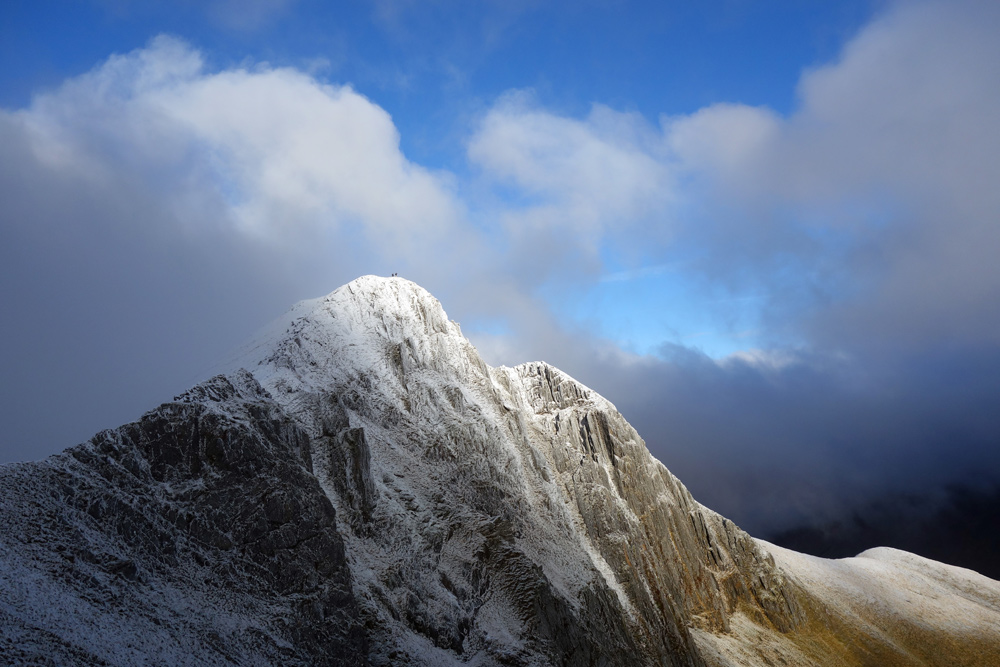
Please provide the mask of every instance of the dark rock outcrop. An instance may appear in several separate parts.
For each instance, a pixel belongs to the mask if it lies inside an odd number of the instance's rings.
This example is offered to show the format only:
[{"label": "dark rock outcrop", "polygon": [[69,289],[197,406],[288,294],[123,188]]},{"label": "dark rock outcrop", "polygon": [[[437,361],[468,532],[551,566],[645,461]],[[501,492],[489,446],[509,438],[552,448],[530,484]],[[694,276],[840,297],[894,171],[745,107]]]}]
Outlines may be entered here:
[{"label": "dark rock outcrop", "polygon": [[0,627],[0,656],[9,664],[251,664],[364,665],[368,651],[334,509],[308,468],[309,438],[247,373],[239,373],[231,380],[218,376],[144,415],[140,421],[98,434],[91,441],[41,462],[0,466]]}]

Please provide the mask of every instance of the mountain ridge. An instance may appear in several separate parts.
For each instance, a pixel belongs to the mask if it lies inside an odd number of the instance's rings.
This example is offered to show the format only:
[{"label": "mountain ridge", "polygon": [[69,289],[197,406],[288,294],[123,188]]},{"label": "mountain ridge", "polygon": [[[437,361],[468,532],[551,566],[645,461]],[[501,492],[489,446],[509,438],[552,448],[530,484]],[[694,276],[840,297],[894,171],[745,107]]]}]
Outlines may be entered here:
[{"label": "mountain ridge", "polygon": [[[930,664],[947,654],[954,664],[978,665],[1000,652],[1000,584],[982,576],[890,551],[834,562],[808,558],[754,539],[726,519],[697,503],[608,400],[543,361],[491,369],[427,290],[403,279],[364,276],[319,299],[302,302],[229,361],[226,375],[217,376],[143,417],[139,425],[174,416],[170,431],[128,425],[97,436],[74,456],[82,479],[109,467],[116,472],[84,489],[98,498],[110,494],[156,463],[188,488],[187,503],[203,502],[221,492],[231,505],[249,489],[275,484],[282,502],[252,490],[241,513],[248,534],[269,536],[251,556],[272,564],[282,557],[301,570],[310,610],[331,594],[317,571],[330,571],[341,606],[318,614],[300,609],[303,593],[274,580],[263,602],[245,597],[238,575],[224,581],[225,595],[279,612],[253,614],[265,639],[229,632],[234,661],[366,664],[589,665]],[[198,559],[242,567],[229,531],[189,510],[195,526],[210,525],[201,537],[177,536],[177,545],[194,538],[186,566],[200,573]],[[60,495],[40,483],[34,495],[11,491],[14,469],[0,469],[4,508],[39,502],[36,495]],[[874,608],[853,589],[879,575],[909,590],[917,602],[897,598],[898,588],[886,587]],[[127,553],[130,536],[79,516],[108,552]],[[90,568],[137,596],[144,583],[127,578],[131,566],[100,562]],[[19,627],[50,631],[26,603],[0,607]],[[241,477],[228,496],[217,487],[233,448]],[[50,582],[88,568],[71,562],[33,574]],[[300,468],[277,478],[249,465],[254,456],[265,455],[280,469]],[[946,624],[934,599],[946,599],[965,625]],[[220,438],[199,426],[208,414],[236,436]],[[294,627],[312,622],[325,631],[321,638],[296,638]],[[329,553],[309,566],[310,542],[323,536]],[[132,561],[137,571],[160,567],[153,554],[141,551]],[[32,535],[26,518],[2,533]],[[96,593],[83,583],[68,594],[72,600]],[[151,471],[153,497],[170,495]],[[191,665],[216,661],[218,654],[194,654]],[[31,550],[4,546],[8,561]],[[305,524],[291,507],[313,507]],[[328,614],[340,619],[338,633],[329,628]],[[195,417],[170,405],[194,405]],[[83,492],[72,491],[53,512]],[[83,640],[68,645],[86,652]],[[934,611],[933,624],[920,616]]]}]

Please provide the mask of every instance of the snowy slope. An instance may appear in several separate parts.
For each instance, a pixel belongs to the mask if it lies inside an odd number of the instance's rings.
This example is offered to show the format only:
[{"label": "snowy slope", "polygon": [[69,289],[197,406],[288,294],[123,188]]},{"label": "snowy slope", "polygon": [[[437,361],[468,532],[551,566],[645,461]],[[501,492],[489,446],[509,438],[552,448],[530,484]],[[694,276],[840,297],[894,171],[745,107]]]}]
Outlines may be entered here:
[{"label": "snowy slope", "polygon": [[[543,363],[491,370],[432,296],[408,280],[366,276],[294,312],[284,330],[251,344],[234,365],[248,368],[313,438],[313,468],[348,524],[345,535],[356,578],[355,593],[393,636],[379,644],[405,646],[413,655],[435,655],[433,662],[508,655],[522,662],[550,663],[554,656],[600,659],[615,663],[701,664],[688,625],[722,631],[742,598],[756,600],[751,613],[773,626],[788,628],[796,623],[797,611],[782,594],[782,579],[767,554],[731,523],[699,506],[676,479],[649,455],[642,440],[606,399]],[[481,569],[493,566],[486,551],[502,547],[510,581],[487,582],[500,588],[524,586],[544,589],[557,621],[581,636],[548,638],[537,626],[536,592],[483,589]],[[462,648],[462,652],[438,655],[423,643],[429,636],[437,648]],[[412,618],[393,616],[398,608],[408,609]],[[413,558],[413,552],[433,554],[431,558]]]},{"label": "snowy slope", "polygon": [[168,665],[354,665],[363,660],[368,651],[332,506],[304,464],[308,438],[245,372],[207,382],[125,426],[98,434],[89,442],[40,462],[0,465],[0,664],[103,665],[161,664]]},{"label": "snowy slope", "polygon": [[[0,499],[7,518],[0,553],[13,593],[0,593],[0,657],[14,646],[49,646],[128,663],[128,655],[190,656],[189,662],[468,665],[992,665],[1000,654],[1000,584],[976,574],[886,549],[842,561],[813,559],[754,540],[729,521],[694,501],[685,486],[652,457],[640,437],[607,400],[544,362],[490,369],[429,292],[401,278],[365,276],[324,297],[301,303],[235,355],[223,376],[90,444],[27,468],[0,468]],[[159,563],[156,547],[135,545],[129,532],[78,516],[89,533],[66,538],[64,550],[85,538],[145,577],[135,581],[111,572],[118,564],[69,568],[80,580],[66,583],[66,568],[29,519],[39,505],[55,517],[67,503],[82,513],[99,498],[140,497],[139,516],[161,517],[156,524],[176,548],[178,568]],[[208,413],[239,437],[235,469],[220,472],[215,439],[200,427]],[[87,603],[120,629],[106,637],[75,630]],[[262,629],[257,644],[236,630],[225,609],[244,608],[244,623]],[[251,601],[243,577],[257,568],[273,573]],[[199,644],[221,622],[229,654]],[[202,560],[225,574],[220,586],[205,589]],[[217,507],[239,508],[234,531],[221,521]],[[60,490],[63,469],[88,503]],[[158,615],[174,645],[147,629]],[[118,599],[134,600],[140,612],[130,619]],[[191,610],[188,626],[177,626],[177,609]],[[134,651],[118,660],[122,642]]]},{"label": "snowy slope", "polygon": [[[314,448],[314,467],[340,511],[356,516],[355,525],[406,544],[436,546],[436,531],[447,525],[446,533],[508,514],[514,534],[509,546],[541,571],[551,592],[573,609],[593,590],[636,643],[621,646],[627,664],[654,664],[667,653],[679,664],[712,659],[727,638],[759,645],[753,634],[764,632],[802,661],[822,663],[827,639],[816,628],[827,592],[801,572],[800,562],[775,561],[771,545],[756,543],[731,523],[695,502],[681,483],[649,455],[641,439],[606,400],[545,363],[489,369],[430,293],[404,279],[367,276],[301,307],[235,364],[249,368],[321,446]],[[441,558],[420,564],[408,561],[408,554],[350,527],[344,534],[356,570],[356,594],[373,605],[396,642],[414,634],[414,624],[391,618],[391,609],[405,597],[435,618],[463,618],[462,643],[467,651],[505,645],[512,652],[537,631],[509,619],[518,612],[516,601],[490,619],[501,628],[486,627],[479,609],[463,616],[448,604],[466,604],[466,599],[434,585],[443,572],[452,583],[470,568],[478,537],[445,539]],[[323,464],[322,449],[339,450],[337,428],[360,429],[365,435],[368,476],[364,483],[367,511],[358,517],[350,480],[336,481],[342,459]],[[978,601],[972,604],[986,627],[996,627],[996,609]],[[868,654],[843,650],[831,664],[866,663]],[[442,520],[432,507],[463,508],[460,520]],[[987,646],[1000,645],[997,632],[985,631]],[[401,586],[393,574],[401,571],[409,583]],[[340,427],[327,423],[334,412]]]}]

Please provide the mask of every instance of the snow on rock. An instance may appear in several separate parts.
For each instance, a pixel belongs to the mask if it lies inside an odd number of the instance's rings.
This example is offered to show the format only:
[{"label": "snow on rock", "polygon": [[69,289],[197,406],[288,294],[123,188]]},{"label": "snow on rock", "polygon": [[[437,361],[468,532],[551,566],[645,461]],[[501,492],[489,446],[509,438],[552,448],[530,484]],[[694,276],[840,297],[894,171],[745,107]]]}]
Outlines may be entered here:
[{"label": "snow on rock", "polygon": [[861,645],[867,657],[862,664],[980,666],[1000,664],[1000,583],[967,569],[947,565],[902,551],[885,547],[868,550],[853,558],[830,560],[805,555],[759,540],[796,584],[804,589],[809,598],[805,604],[813,608],[814,621],[821,622],[826,629],[817,639],[822,639],[828,652],[850,649],[854,654]]},{"label": "snow on rock", "polygon": [[90,441],[40,462],[0,466],[0,664],[195,665],[239,664],[352,665],[363,662],[368,650],[332,505],[302,461],[308,454],[308,437],[270,398],[248,373],[212,379],[126,426],[100,433]]},{"label": "snow on rock", "polygon": [[220,375],[141,419],[44,462],[0,468],[0,578],[0,656],[60,655],[63,662],[166,663],[445,665],[930,665],[946,654],[969,666],[1000,648],[998,582],[899,552],[877,551],[844,561],[814,560],[753,539],[729,521],[697,503],[607,400],[546,363],[490,369],[429,292],[404,279],[364,276],[322,298],[300,303],[240,351]]}]

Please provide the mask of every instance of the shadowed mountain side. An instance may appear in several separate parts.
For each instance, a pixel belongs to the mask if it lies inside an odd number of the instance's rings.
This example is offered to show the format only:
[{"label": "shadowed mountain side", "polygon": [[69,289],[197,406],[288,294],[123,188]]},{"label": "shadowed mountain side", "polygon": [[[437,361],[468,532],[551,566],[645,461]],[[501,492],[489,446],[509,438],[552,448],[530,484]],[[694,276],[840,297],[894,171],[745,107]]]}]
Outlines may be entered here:
[{"label": "shadowed mountain side", "polygon": [[220,376],[153,410],[134,423],[100,433],[90,441],[40,462],[0,465],[0,654],[8,664],[230,664],[363,665],[367,650],[334,509],[307,468],[309,440],[245,371],[228,380]]}]

